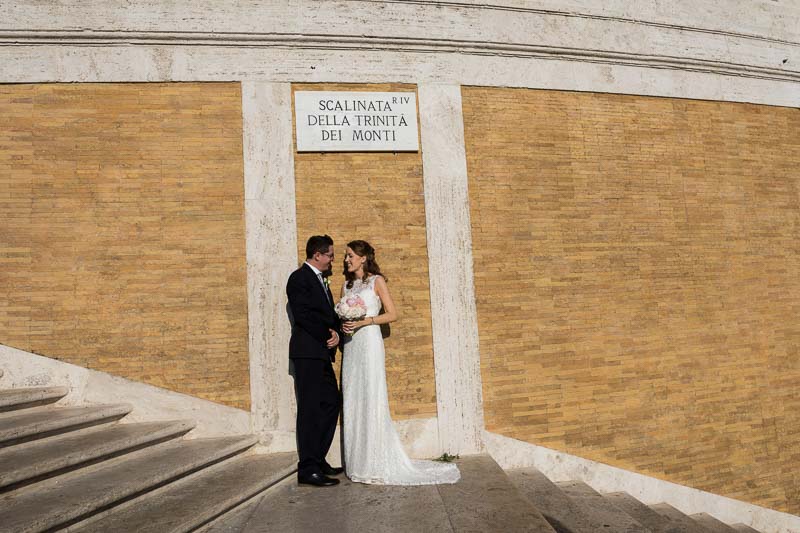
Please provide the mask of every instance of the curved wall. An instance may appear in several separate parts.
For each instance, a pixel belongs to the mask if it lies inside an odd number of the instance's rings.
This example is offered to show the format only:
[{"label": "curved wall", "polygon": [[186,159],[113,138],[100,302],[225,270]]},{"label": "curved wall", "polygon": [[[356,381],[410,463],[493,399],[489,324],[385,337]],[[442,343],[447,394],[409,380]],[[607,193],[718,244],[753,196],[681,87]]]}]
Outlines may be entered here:
[{"label": "curved wall", "polygon": [[800,183],[794,169],[800,168],[800,110],[751,105],[601,94],[464,87],[463,96],[486,427],[490,431],[692,487],[796,514],[800,513],[794,470],[800,445],[796,431],[800,401],[791,384],[800,382],[796,361],[800,324],[792,318],[800,305],[798,234],[800,223]]},{"label": "curved wall", "polygon": [[[753,308],[760,321],[750,328],[732,304],[742,296],[729,285],[711,292],[703,276],[717,276],[728,259],[713,245],[715,215],[728,222],[734,212],[749,235],[743,252],[727,266],[739,277],[760,258],[791,266],[791,246],[760,230],[761,210],[743,208],[758,195],[767,196],[765,220],[790,224],[792,184],[725,183],[726,172],[707,174],[705,164],[724,164],[736,177],[745,167],[763,176],[793,168],[797,145],[777,134],[791,127],[800,101],[800,6],[770,1],[667,3],[520,0],[427,2],[413,0],[359,1],[221,2],[93,0],[74,5],[23,0],[7,7],[0,35],[0,83],[89,82],[241,82],[251,398],[254,428],[262,434],[282,433],[282,442],[293,443],[293,396],[286,372],[285,277],[296,265],[298,244],[312,228],[306,214],[321,175],[337,178],[327,161],[361,172],[374,163],[388,176],[383,156],[364,161],[346,155],[295,157],[292,142],[291,84],[404,84],[417,87],[420,114],[422,181],[429,284],[430,327],[440,451],[481,450],[484,393],[488,428],[527,439],[545,439],[570,450],[717,491],[716,482],[686,465],[696,457],[666,446],[672,465],[642,459],[634,430],[618,443],[608,430],[577,432],[580,424],[547,433],[538,428],[542,404],[530,402],[542,391],[516,390],[519,381],[531,386],[529,362],[490,347],[509,335],[488,320],[476,324],[472,280],[483,318],[495,300],[484,284],[511,259],[493,254],[493,235],[511,230],[508,239],[530,248],[535,230],[515,224],[551,222],[552,238],[577,238],[572,229],[596,223],[619,238],[653,224],[687,230],[665,240],[683,254],[663,265],[649,256],[651,245],[605,254],[593,289],[580,277],[563,280],[557,304],[583,296],[640,305],[642,312],[625,315],[627,322],[652,333],[640,342],[658,344],[665,331],[690,335],[700,353],[715,345],[744,358],[735,371],[716,358],[709,368],[684,367],[693,351],[679,351],[664,362],[649,353],[635,364],[615,358],[627,345],[624,328],[612,330],[606,344],[587,334],[604,316],[577,316],[590,351],[575,364],[595,364],[578,396],[593,405],[602,390],[613,405],[621,382],[603,382],[618,368],[638,370],[645,359],[689,381],[702,374],[714,399],[698,398],[695,412],[704,414],[723,392],[751,397],[766,378],[777,415],[759,418],[781,444],[798,432],[789,408],[792,386],[741,369],[764,355],[763,346],[790,348],[792,328],[761,331],[770,316],[793,316],[787,270],[768,271],[782,293],[773,306]],[[678,288],[685,307],[667,326],[659,323],[661,295],[672,305],[669,291],[619,296],[641,279],[622,275],[635,267],[654,276],[688,276],[692,289]],[[747,489],[728,476],[721,458],[711,476],[726,480],[721,492],[791,510],[797,488],[776,476],[774,490],[759,482]],[[704,427],[698,447],[708,456],[731,454],[730,436],[752,436],[750,413],[726,413],[725,426]],[[416,406],[406,412],[395,403],[395,415],[428,417],[432,412],[429,366],[425,363],[423,390],[398,392]],[[412,200],[404,199],[413,228],[409,242],[419,249],[417,160],[400,174]],[[533,203],[528,190],[515,194],[536,165],[544,165],[555,187]],[[599,195],[617,207],[605,221],[581,217],[574,207]],[[754,437],[744,448],[767,447],[770,476],[794,457]],[[537,316],[546,280],[528,287],[532,274],[521,281],[531,291],[517,311]],[[419,316],[415,350],[422,355],[428,344],[426,318]],[[711,333],[699,325],[700,307],[725,325]],[[683,422],[673,413],[658,419],[676,439]],[[474,202],[491,203],[502,216],[488,223]],[[539,133],[537,118],[573,111]],[[762,337],[745,346],[736,345],[731,328],[742,328],[742,338]],[[583,138],[568,138],[569,152],[552,157],[579,124]],[[565,263],[574,266],[592,260],[584,249]],[[607,162],[593,166],[581,160],[590,150]],[[717,126],[704,131],[697,113],[708,114]],[[564,213],[544,215],[561,194]],[[604,419],[615,428],[622,416],[611,408]],[[529,218],[541,200],[545,206],[542,221]],[[526,353],[526,338],[503,349]],[[680,226],[682,197],[684,212],[700,218]],[[574,409],[549,424],[586,415]],[[669,135],[656,135],[648,126],[668,125]],[[500,153],[507,173],[492,175]],[[791,371],[791,358],[767,363]],[[349,219],[339,241],[359,228]],[[602,292],[601,281],[615,282],[616,291]],[[344,176],[332,189],[348,187],[353,178]],[[594,190],[576,188],[579,180],[599,186]],[[638,188],[662,186],[664,196]],[[773,144],[772,149],[754,134],[761,131]],[[403,387],[413,387],[413,374],[406,373]],[[675,189],[678,174],[690,188]],[[760,104],[735,108],[721,102]],[[661,384],[672,396],[674,380]],[[645,95],[689,100],[647,99]],[[781,258],[766,257],[774,247]],[[736,451],[731,464],[742,466]]]}]

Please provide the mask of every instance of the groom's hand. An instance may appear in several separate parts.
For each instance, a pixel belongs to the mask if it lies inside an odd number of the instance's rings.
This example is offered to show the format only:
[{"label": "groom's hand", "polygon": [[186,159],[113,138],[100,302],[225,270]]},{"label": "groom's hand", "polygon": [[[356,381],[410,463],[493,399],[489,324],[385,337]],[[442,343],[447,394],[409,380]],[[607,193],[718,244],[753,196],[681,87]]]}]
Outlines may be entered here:
[{"label": "groom's hand", "polygon": [[339,343],[339,338],[338,334],[335,330],[331,329],[329,329],[330,334],[331,332],[331,337],[329,338],[327,342],[327,346],[328,348],[332,348],[336,347]]}]

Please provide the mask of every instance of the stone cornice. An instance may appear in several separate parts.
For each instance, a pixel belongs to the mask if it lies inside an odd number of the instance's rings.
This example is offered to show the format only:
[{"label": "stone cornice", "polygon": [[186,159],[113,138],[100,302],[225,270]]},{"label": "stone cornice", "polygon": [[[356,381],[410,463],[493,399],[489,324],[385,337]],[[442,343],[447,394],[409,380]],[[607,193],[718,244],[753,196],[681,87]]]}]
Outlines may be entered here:
[{"label": "stone cornice", "polygon": [[[433,25],[440,31],[449,31],[460,26],[480,31],[481,22],[488,18],[532,19],[541,18],[592,21],[632,28],[639,26],[686,33],[709,34],[728,38],[752,40],[781,45],[800,46],[800,34],[795,24],[800,15],[800,6],[760,0],[742,0],[735,3],[720,4],[714,0],[678,0],[668,3],[647,3],[633,4],[626,0],[496,0],[346,0],[320,2],[316,0],[256,0],[220,2],[216,0],[91,0],[51,2],[36,0],[18,0],[3,8],[4,15],[0,30],[62,30],[221,31],[278,31],[285,27],[304,34],[312,27],[328,23],[334,27],[357,26],[368,35],[374,35],[370,28],[374,23],[386,27],[397,26],[410,28],[439,20],[446,24]],[[488,21],[495,30],[503,28]]]},{"label": "stone cornice", "polygon": [[403,37],[368,37],[352,35],[325,35],[258,33],[192,32],[77,31],[0,31],[0,46],[35,46],[39,45],[60,46],[151,46],[271,48],[403,52],[426,54],[435,53],[524,58],[551,59],[650,68],[680,70],[730,76],[794,82],[800,81],[800,71],[715,60],[659,54],[642,54],[609,50],[573,48],[532,44]]},{"label": "stone cornice", "polygon": [[547,9],[506,4],[478,3],[447,1],[431,2],[427,0],[362,0],[366,2],[380,3],[417,4],[421,5],[434,3],[438,6],[465,9],[472,9],[504,11],[571,18],[578,18],[653,27],[672,30],[710,34],[726,37],[757,40],[771,43],[794,46],[800,46],[800,42],[770,37],[754,33],[740,32],[718,29],[661,22],[649,21],[644,19],[582,12]]},{"label": "stone cornice", "polygon": [[798,107],[800,78],[800,34],[793,23],[800,15],[800,7],[759,0],[721,4],[715,0],[633,3],[626,0],[331,0],[323,2],[315,0],[92,0],[49,2],[17,0],[5,7],[0,27],[0,83],[188,81],[354,82],[440,83],[604,92],[743,102]]}]

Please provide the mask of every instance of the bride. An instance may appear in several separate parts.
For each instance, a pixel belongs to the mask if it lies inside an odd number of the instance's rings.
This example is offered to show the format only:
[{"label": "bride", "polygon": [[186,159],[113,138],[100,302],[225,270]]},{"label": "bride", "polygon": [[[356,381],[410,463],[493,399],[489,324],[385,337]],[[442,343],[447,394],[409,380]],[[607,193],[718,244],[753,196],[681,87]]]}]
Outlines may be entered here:
[{"label": "bride", "polygon": [[360,296],[367,308],[366,317],[360,321],[343,323],[343,331],[353,336],[346,337],[343,352],[342,372],[344,457],[347,476],[353,481],[374,484],[401,485],[420,485],[454,483],[459,480],[460,474],[456,464],[410,459],[405,453],[391,419],[388,402],[385,368],[385,350],[380,325],[395,321],[398,315],[386,282],[375,259],[375,251],[367,241],[358,240],[348,243],[344,262],[346,282],[342,289],[342,298]]}]

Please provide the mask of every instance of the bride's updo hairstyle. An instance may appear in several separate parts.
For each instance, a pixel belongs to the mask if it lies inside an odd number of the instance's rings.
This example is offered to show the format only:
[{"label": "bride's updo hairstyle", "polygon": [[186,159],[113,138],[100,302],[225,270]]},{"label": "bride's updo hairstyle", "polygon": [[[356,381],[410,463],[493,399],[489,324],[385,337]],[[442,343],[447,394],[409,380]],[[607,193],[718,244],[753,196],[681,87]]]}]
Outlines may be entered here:
[{"label": "bride's updo hairstyle", "polygon": [[[364,275],[362,281],[365,281],[371,275],[379,275],[383,277],[385,281],[389,281],[381,271],[378,264],[375,259],[375,250],[368,242],[361,240],[353,240],[346,245],[357,255],[366,259],[363,265]],[[347,281],[346,285],[348,289],[352,287],[356,277],[355,273],[349,272],[345,262],[344,271],[344,276]]]}]

